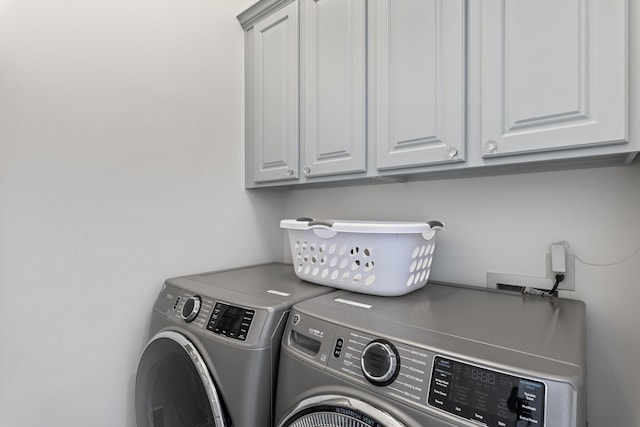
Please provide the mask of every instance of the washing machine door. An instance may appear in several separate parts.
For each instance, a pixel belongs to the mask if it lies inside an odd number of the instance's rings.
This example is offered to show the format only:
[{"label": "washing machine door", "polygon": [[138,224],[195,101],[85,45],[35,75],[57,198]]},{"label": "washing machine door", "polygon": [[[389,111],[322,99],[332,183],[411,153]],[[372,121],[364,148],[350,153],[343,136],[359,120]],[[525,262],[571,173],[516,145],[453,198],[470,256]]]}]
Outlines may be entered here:
[{"label": "washing machine door", "polygon": [[143,352],[137,371],[135,397],[137,427],[227,427],[231,424],[225,412],[219,394],[203,359],[193,343],[180,333],[169,331],[164,331],[154,336]]},{"label": "washing machine door", "polygon": [[306,399],[297,404],[284,418],[277,427],[407,427],[387,413],[376,408],[365,402],[349,397],[334,395],[322,395]]}]

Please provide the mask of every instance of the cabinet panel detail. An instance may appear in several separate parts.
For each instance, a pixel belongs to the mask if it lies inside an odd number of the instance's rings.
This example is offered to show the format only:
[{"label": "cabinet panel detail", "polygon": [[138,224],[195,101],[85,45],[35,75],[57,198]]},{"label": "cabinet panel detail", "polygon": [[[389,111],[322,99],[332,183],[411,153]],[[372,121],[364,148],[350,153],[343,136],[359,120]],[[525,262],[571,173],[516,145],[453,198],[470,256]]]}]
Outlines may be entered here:
[{"label": "cabinet panel detail", "polygon": [[303,123],[305,159],[305,175],[312,176],[362,171],[366,169],[365,94],[366,52],[366,3],[362,0],[307,0],[304,4],[304,88]]},{"label": "cabinet panel detail", "polygon": [[[625,142],[627,138],[626,110],[627,76],[626,70],[627,56],[627,6],[625,1],[559,0],[522,1],[491,0],[483,2],[482,123],[483,157],[560,149],[596,144]],[[486,144],[490,139],[496,144]]]},{"label": "cabinet panel detail", "polygon": [[377,2],[376,21],[377,40],[376,53],[377,168],[382,169],[464,160],[465,116],[464,112],[465,98],[465,0],[413,0],[400,2],[383,0]]},{"label": "cabinet panel detail", "polygon": [[298,146],[299,142],[298,127],[298,52],[298,32],[297,3],[292,3],[254,26],[254,144],[253,148],[254,164],[253,177],[256,182],[298,178]]}]

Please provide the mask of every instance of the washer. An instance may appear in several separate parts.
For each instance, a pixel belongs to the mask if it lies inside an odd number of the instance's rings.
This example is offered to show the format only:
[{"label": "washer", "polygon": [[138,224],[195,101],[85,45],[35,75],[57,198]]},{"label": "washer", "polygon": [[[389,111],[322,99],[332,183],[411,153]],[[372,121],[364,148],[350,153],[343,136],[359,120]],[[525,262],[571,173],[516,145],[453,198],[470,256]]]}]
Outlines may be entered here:
[{"label": "washer", "polygon": [[276,404],[276,425],[280,427],[412,427],[473,426],[484,425],[494,427],[585,427],[586,421],[585,335],[585,305],[581,301],[515,294],[507,292],[440,284],[430,284],[422,289],[401,297],[387,298],[339,291],[305,301],[295,305],[283,337]]},{"label": "washer", "polygon": [[295,276],[291,265],[275,263],[226,271],[194,275],[170,279],[165,282],[153,308],[150,322],[149,341],[143,352],[138,366],[135,395],[137,427],[241,427],[270,426],[272,422],[280,343],[290,308],[297,302],[332,291],[333,289],[304,282]]}]

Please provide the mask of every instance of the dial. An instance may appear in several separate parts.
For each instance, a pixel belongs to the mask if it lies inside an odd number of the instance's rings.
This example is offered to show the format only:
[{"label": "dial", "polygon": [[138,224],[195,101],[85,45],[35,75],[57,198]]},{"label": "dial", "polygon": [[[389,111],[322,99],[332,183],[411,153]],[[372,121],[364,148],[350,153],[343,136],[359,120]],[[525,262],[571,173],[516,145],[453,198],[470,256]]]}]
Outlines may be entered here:
[{"label": "dial", "polygon": [[364,348],[361,359],[361,367],[364,375],[368,381],[377,386],[385,386],[392,383],[396,378],[399,372],[400,366],[399,354],[393,344],[385,340],[376,340],[371,342]]},{"label": "dial", "polygon": [[201,298],[198,296],[194,296],[188,298],[185,302],[182,308],[182,312],[181,314],[183,319],[187,322],[192,322],[197,316],[200,310],[201,306]]}]

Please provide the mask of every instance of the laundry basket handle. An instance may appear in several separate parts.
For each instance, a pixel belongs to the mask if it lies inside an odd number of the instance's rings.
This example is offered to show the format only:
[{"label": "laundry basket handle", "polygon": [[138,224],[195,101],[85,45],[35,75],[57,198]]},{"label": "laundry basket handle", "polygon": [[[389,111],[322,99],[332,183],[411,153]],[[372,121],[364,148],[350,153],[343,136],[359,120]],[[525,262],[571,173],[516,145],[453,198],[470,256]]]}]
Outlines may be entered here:
[{"label": "laundry basket handle", "polygon": [[313,220],[308,223],[309,228],[314,227],[319,227],[332,228],[334,223],[333,221],[329,220]]},{"label": "laundry basket handle", "polygon": [[434,221],[427,221],[427,223],[430,227],[432,229],[438,230],[442,230],[444,229],[444,225],[442,222],[433,220]]}]

